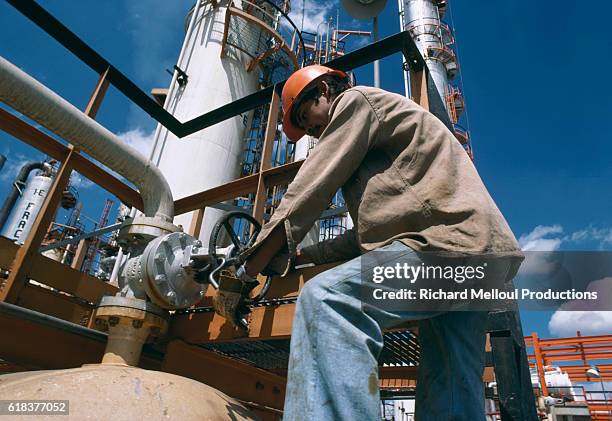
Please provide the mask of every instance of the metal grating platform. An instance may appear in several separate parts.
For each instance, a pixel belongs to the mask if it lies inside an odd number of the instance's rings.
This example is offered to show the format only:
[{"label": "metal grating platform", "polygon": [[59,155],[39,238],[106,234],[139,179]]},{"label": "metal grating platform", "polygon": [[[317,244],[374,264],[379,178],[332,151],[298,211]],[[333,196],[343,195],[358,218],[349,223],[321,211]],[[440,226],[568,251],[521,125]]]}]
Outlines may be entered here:
[{"label": "metal grating platform", "polygon": [[[202,348],[216,352],[226,356],[247,362],[263,369],[286,369],[288,364],[290,342],[288,338],[281,340],[255,341],[228,342],[224,343],[212,343],[200,344]],[[416,336],[411,330],[388,332],[384,334],[385,345],[379,359],[379,365],[392,366],[418,365],[420,352]]]}]

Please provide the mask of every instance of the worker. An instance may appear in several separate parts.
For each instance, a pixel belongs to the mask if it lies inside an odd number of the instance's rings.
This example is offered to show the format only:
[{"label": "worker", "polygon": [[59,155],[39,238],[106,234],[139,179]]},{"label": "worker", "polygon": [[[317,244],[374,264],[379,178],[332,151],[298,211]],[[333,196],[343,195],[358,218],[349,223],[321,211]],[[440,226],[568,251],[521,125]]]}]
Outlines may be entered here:
[{"label": "worker", "polygon": [[[363,305],[361,297],[361,276],[363,260],[377,253],[394,253],[414,265],[420,265],[425,252],[510,256],[513,263],[523,258],[518,244],[507,223],[487,191],[468,155],[449,129],[435,116],[406,97],[375,88],[362,86],[352,87],[345,72],[313,64],[296,71],[286,82],[282,91],[283,131],[291,143],[307,134],[319,140],[303,164],[268,223],[264,225],[244,264],[234,276],[245,286],[237,292],[251,291],[257,274],[275,272],[284,275],[297,265],[346,261],[306,281],[298,297],[293,323],[284,412],[284,420],[380,420],[378,358],[383,347],[383,330],[410,320],[418,320],[421,353],[417,379],[416,412],[417,420],[485,420],[483,379],[486,311],[391,311],[383,306]],[[340,187],[355,227],[332,239],[301,249],[297,247]],[[222,287],[215,300],[218,313],[235,320],[241,313],[239,300],[231,300],[232,291]],[[517,267],[506,266],[498,275],[511,277]]]}]

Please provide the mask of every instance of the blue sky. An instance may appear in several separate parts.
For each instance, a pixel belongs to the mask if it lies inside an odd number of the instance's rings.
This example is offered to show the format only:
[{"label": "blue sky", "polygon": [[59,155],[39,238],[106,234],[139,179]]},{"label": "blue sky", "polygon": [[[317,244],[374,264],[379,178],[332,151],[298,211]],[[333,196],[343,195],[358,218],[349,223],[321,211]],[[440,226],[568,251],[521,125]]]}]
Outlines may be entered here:
[{"label": "blue sky", "polygon": [[[612,190],[609,183],[612,178],[610,130],[608,126],[612,112],[612,97],[607,86],[609,69],[612,64],[612,34],[606,21],[612,9],[608,1],[585,7],[576,1],[534,1],[490,2],[451,0],[453,22],[459,49],[459,57],[477,168],[513,230],[524,246],[550,250],[609,250],[612,246]],[[192,2],[185,0],[169,2],[161,0],[103,2],[88,0],[78,2],[45,0],[38,2],[146,91],[156,87],[167,87],[171,79],[165,70],[171,68],[178,56],[182,41],[184,17]],[[98,76],[5,2],[0,2],[0,54],[23,69],[80,108],[84,107]],[[111,87],[98,116],[98,121],[139,148],[144,148],[155,123]],[[577,317],[563,316],[549,326],[551,312],[523,313],[525,333],[538,330],[540,336],[572,335],[577,327],[595,333],[611,333],[612,319],[609,315],[584,314]],[[17,169],[24,161],[44,158],[30,147],[0,132],[0,151],[10,159],[0,174],[0,197],[4,197]],[[307,0],[304,29],[313,29],[327,17],[340,16],[340,28],[369,30],[369,22],[354,22],[338,6],[339,2],[316,2]],[[111,196],[89,182],[75,179],[86,214],[97,220],[105,198]],[[400,56],[394,56],[382,61],[382,88],[403,93]],[[381,37],[398,32],[397,2],[390,0],[380,18]],[[357,72],[359,83],[371,84],[371,66],[366,66]],[[292,17],[301,26],[302,0],[294,0]]]}]

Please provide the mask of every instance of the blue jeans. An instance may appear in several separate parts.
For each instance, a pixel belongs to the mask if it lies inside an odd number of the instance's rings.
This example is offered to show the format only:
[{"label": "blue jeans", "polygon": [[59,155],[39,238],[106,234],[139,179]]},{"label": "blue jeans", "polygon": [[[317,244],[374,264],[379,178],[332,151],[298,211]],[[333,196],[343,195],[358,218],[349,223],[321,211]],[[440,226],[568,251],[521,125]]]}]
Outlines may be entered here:
[{"label": "blue jeans", "polygon": [[[410,320],[419,320],[420,364],[418,370],[416,401],[416,416],[419,421],[438,420],[442,421],[455,420],[476,421],[485,420],[483,374],[485,354],[485,334],[486,312],[478,311],[437,312],[413,311],[392,312],[381,308],[369,307],[364,312],[361,301],[361,256],[313,277],[305,284],[298,298],[293,324],[284,413],[284,421],[306,420],[311,421],[343,420],[360,421],[381,419],[377,361],[383,347],[383,330]],[[397,241],[377,251],[406,251],[406,256],[417,264],[421,261],[412,249]]]}]

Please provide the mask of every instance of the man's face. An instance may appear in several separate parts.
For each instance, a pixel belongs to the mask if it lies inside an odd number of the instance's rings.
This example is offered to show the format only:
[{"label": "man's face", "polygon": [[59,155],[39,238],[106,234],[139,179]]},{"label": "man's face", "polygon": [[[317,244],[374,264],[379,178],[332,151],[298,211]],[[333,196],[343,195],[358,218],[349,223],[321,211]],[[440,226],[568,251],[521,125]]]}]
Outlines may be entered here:
[{"label": "man's face", "polygon": [[329,87],[324,80],[319,83],[319,91],[321,94],[318,99],[311,99],[300,101],[298,107],[294,110],[295,114],[295,120],[300,127],[305,130],[308,135],[319,138],[329,122],[329,112],[331,105],[329,93]]}]

